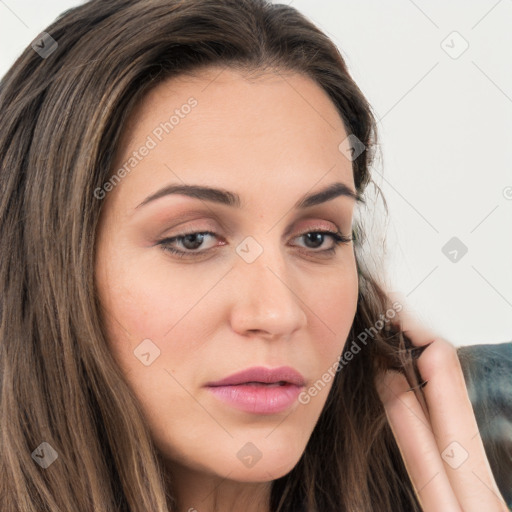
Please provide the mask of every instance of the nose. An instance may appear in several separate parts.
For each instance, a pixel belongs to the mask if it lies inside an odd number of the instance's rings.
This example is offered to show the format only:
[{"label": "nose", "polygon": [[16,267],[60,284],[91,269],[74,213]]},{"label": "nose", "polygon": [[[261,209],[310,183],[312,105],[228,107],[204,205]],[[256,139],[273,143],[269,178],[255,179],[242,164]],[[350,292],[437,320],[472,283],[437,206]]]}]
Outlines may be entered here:
[{"label": "nose", "polygon": [[278,249],[272,251],[266,248],[260,256],[252,263],[248,263],[240,258],[235,264],[231,278],[235,281],[236,292],[232,296],[233,304],[231,312],[231,325],[234,331],[242,335],[253,334],[273,338],[288,338],[296,331],[307,325],[306,306],[301,295],[301,290],[297,290],[297,282],[294,283],[289,268],[287,268],[282,255]]}]

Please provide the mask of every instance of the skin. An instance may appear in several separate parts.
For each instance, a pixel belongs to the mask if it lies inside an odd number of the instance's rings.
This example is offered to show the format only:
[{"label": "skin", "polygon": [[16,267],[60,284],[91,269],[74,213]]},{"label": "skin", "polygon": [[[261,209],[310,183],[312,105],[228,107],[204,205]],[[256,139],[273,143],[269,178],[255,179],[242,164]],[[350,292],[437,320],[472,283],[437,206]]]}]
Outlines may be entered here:
[{"label": "skin", "polygon": [[[418,368],[422,377],[427,383],[423,389],[428,410],[425,414],[417,398],[410,391],[406,379],[400,374],[389,372],[377,380],[376,385],[390,424],[423,510],[427,512],[469,512],[494,511],[505,512],[509,510],[498,488],[489,465],[467,390],[462,370],[455,347],[437,333],[423,325],[410,309],[404,308],[396,318],[415,346],[427,346],[418,360]],[[400,294],[389,293],[397,300],[404,301]]]},{"label": "skin", "polygon": [[[216,399],[204,385],[254,365],[273,367],[290,364],[304,376],[307,389],[334,364],[342,352],[356,311],[358,286],[355,256],[351,242],[335,245],[329,235],[309,246],[306,234],[336,230],[350,237],[355,201],[344,195],[307,209],[293,207],[301,197],[338,181],[355,191],[351,163],[337,147],[348,135],[332,102],[318,85],[305,76],[280,71],[253,76],[228,69],[210,68],[190,77],[183,75],[161,83],[148,93],[131,115],[118,150],[116,168],[122,166],[164,120],[192,96],[199,102],[104,198],[97,238],[95,276],[109,347],[140,403],[158,450],[165,460],[179,512],[247,511],[267,512],[271,481],[288,473],[298,462],[322,410],[332,381],[306,405],[296,402],[283,414],[261,415],[242,412]],[[419,370],[429,383],[424,390],[430,416],[428,420],[404,378],[397,374],[380,375],[376,385],[424,511],[506,511],[489,468],[454,347],[401,312],[402,321],[416,346],[435,340],[419,357]],[[182,195],[168,195],[138,207],[149,196],[169,184],[196,184],[221,188],[240,195],[242,206],[238,208]],[[192,250],[176,240],[172,246],[196,255],[180,258],[165,251],[159,241],[185,233],[215,232]],[[448,466],[440,454],[455,439],[469,454],[469,459],[456,470]],[[159,348],[161,354],[147,367],[133,353],[145,338]],[[250,235],[264,251],[250,264],[235,250]],[[252,467],[244,466],[236,453],[250,441],[262,456]],[[319,251],[335,247],[333,253]]]},{"label": "skin", "polygon": [[[358,284],[353,242],[335,245],[329,235],[311,246],[304,235],[321,231],[338,231],[350,237],[355,200],[343,195],[316,206],[299,210],[293,206],[304,194],[316,192],[337,181],[355,191],[351,162],[337,147],[347,136],[340,118],[326,93],[307,77],[271,72],[256,78],[230,70],[210,69],[195,76],[181,76],[160,84],[143,99],[125,129],[116,164],[120,167],[162,121],[193,96],[199,104],[105,197],[97,241],[96,280],[111,350],[141,403],[156,444],[172,473],[180,511],[242,510],[267,512],[270,482],[288,473],[300,458],[323,407],[333,380],[305,406],[296,401],[288,411],[271,415],[245,413],[217,400],[203,385],[252,366],[292,366],[304,376],[307,388],[337,361],[345,343],[356,311]],[[147,197],[169,183],[209,185],[238,193],[244,206],[237,208],[181,195],[169,195],[136,208]],[[214,231],[216,237],[205,237],[195,257],[179,258],[165,251],[157,241],[186,232]],[[264,250],[256,260],[249,264],[234,250],[248,236],[252,236]],[[144,366],[133,351],[147,337],[162,351],[150,366]],[[245,467],[236,454],[249,441],[263,454],[253,467]],[[185,251],[183,243],[175,242],[174,246]],[[335,246],[333,254],[324,251]]]}]

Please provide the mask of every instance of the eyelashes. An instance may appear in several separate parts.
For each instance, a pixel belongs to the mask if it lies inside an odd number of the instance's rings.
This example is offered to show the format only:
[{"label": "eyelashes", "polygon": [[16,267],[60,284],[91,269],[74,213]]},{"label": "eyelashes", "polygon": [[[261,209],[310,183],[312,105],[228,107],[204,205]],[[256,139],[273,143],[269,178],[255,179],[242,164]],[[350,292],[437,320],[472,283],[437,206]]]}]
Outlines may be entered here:
[{"label": "eyelashes", "polygon": [[180,243],[183,245],[184,241],[193,243],[191,244],[201,246],[204,240],[205,235],[216,237],[216,234],[210,231],[201,231],[199,232],[193,232],[185,233],[161,240],[159,243],[163,248],[165,250],[173,254],[184,256],[189,254],[193,257],[196,255],[202,254],[210,250],[209,249],[198,251],[194,250],[198,247],[190,248],[186,248],[186,251],[178,249],[172,244]]},{"label": "eyelashes", "polygon": [[[164,238],[156,243],[165,251],[180,258],[196,258],[204,255],[215,249],[216,247],[200,250],[195,250],[202,246],[206,236],[217,237],[216,233],[209,231],[193,231],[195,232],[183,233],[172,237]],[[333,245],[327,249],[317,250],[317,247],[311,248],[300,248],[301,252],[306,252],[315,255],[333,255],[341,244],[349,244],[354,239],[339,232],[322,230],[312,230],[296,236],[294,239],[307,237],[308,242],[315,243],[320,236],[322,246],[326,237],[332,240]],[[177,248],[175,244],[180,244],[184,249]],[[315,235],[312,240],[307,235]],[[186,247],[185,243],[193,247]]]}]

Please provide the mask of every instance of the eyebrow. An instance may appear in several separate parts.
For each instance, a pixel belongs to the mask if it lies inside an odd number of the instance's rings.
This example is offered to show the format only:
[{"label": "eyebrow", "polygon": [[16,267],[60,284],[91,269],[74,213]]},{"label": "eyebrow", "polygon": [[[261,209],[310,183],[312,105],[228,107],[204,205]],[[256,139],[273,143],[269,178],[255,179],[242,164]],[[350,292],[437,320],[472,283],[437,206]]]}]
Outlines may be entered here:
[{"label": "eyebrow", "polygon": [[[232,207],[241,208],[242,204],[241,198],[238,194],[222,189],[198,185],[174,184],[165,187],[152,194],[142,201],[136,208],[141,207],[151,202],[168,195],[175,194],[185,195],[190,197],[217,203]],[[341,196],[349,197],[358,202],[364,202],[360,196],[344,183],[336,182],[317,192],[307,194],[302,197],[295,203],[294,208],[301,209],[311,207],[328,201]]]}]

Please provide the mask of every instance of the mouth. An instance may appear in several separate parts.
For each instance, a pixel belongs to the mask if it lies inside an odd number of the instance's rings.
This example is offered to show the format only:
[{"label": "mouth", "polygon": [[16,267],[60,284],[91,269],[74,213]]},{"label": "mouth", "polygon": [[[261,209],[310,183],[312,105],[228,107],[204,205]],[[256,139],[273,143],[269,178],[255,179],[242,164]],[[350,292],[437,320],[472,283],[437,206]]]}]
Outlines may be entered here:
[{"label": "mouth", "polygon": [[282,367],[274,369],[269,369],[262,367],[253,367],[220,380],[206,385],[207,389],[221,402],[244,412],[253,414],[266,415],[276,414],[290,409],[297,400],[298,396],[305,384],[304,378],[297,371],[290,367]]},{"label": "mouth", "polygon": [[292,384],[298,386],[302,386],[306,383],[304,377],[296,370],[289,366],[283,366],[276,368],[268,368],[261,366],[257,366],[246,369],[214,382],[209,382],[206,386],[214,387],[218,386],[241,385],[253,384],[258,385],[281,385]]},{"label": "mouth", "polygon": [[[254,381],[251,381],[247,382],[243,382],[236,384],[231,384],[228,386],[259,386],[274,387],[287,385],[291,383],[289,383],[285,381],[273,382],[271,383]],[[211,386],[214,387],[219,387],[217,386]]]}]

